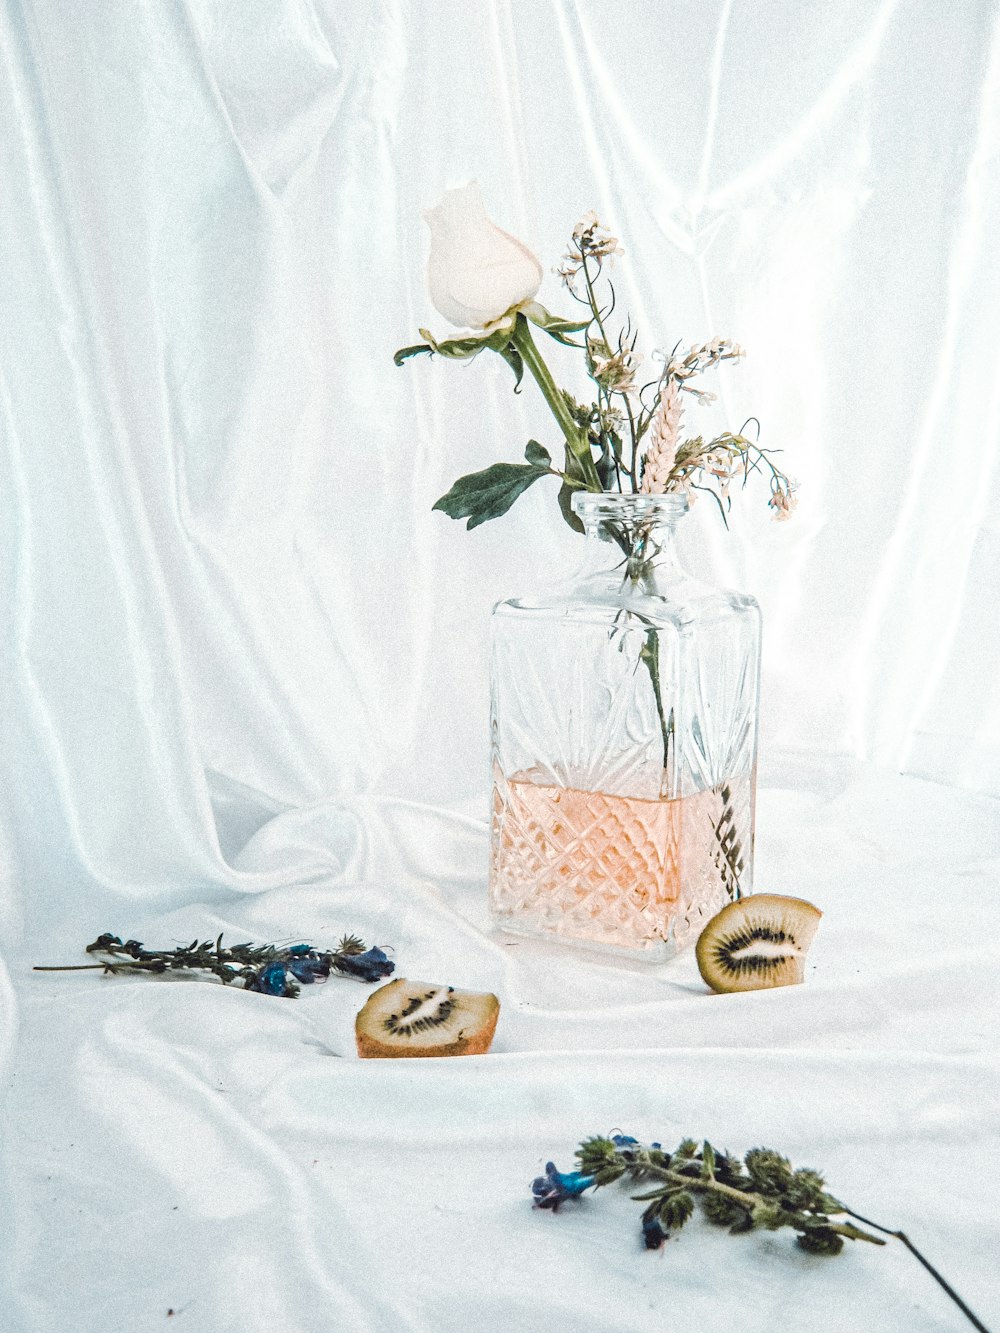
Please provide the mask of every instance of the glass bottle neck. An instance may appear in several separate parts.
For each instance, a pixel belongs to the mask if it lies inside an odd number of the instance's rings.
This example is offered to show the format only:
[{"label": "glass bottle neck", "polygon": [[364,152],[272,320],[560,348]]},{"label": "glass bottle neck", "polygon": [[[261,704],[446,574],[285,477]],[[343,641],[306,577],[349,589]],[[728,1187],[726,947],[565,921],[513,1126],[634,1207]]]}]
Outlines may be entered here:
[{"label": "glass bottle neck", "polygon": [[[578,492],[572,505],[583,523],[588,540],[587,565],[592,570],[602,569],[617,573],[626,587],[650,588],[655,579],[683,575],[675,547],[676,528],[688,509],[687,496],[676,496],[598,494]],[[618,560],[609,559],[608,544],[617,552]]]}]

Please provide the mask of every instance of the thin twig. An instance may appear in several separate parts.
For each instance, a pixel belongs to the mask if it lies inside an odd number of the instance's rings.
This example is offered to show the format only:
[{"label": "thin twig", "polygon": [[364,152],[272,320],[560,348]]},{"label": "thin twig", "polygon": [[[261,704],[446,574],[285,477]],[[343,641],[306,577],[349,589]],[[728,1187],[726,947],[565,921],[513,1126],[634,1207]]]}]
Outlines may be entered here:
[{"label": "thin twig", "polygon": [[886,1228],[845,1207],[844,1212],[848,1215],[882,1233],[894,1237],[902,1242],[926,1269],[958,1307],[976,1329],[981,1333],[990,1333],[989,1329],[976,1316],[951,1286],[902,1231]]},{"label": "thin twig", "polygon": [[79,965],[52,966],[36,965],[31,970],[41,972],[57,972],[83,970],[104,970],[113,965],[98,963],[97,964]]}]

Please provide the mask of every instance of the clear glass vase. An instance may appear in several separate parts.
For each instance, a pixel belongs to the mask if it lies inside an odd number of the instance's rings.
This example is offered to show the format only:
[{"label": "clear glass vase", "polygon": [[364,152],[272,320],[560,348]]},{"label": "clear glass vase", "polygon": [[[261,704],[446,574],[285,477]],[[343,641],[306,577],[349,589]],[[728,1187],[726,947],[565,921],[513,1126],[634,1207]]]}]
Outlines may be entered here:
[{"label": "clear glass vase", "polygon": [[759,692],[760,614],[754,598],[704,585],[682,570],[675,551],[675,529],[689,507],[685,496],[576,493],[572,503],[588,534],[584,567],[577,578],[545,597],[502,601],[492,619],[492,807],[490,911],[501,929],[659,962],[696,939],[703,924],[727,903],[751,891]]}]

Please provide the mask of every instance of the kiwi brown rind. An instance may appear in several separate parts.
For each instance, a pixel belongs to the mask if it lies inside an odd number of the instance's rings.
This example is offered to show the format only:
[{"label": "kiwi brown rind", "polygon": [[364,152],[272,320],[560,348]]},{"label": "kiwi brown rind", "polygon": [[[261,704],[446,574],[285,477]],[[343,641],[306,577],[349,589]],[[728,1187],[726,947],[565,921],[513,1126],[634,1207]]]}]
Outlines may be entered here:
[{"label": "kiwi brown rind", "polygon": [[356,1017],[355,1030],[358,1053],[360,1058],[423,1058],[483,1054],[489,1050],[495,1033],[500,1007],[498,998],[494,994],[459,990],[442,984],[398,978],[372,993]]},{"label": "kiwi brown rind", "polygon": [[784,895],[756,894],[729,904],[706,924],[696,944],[696,959],[703,979],[715,992],[728,993],[771,988],[800,983],[804,980],[805,959],[823,913],[809,901]]}]

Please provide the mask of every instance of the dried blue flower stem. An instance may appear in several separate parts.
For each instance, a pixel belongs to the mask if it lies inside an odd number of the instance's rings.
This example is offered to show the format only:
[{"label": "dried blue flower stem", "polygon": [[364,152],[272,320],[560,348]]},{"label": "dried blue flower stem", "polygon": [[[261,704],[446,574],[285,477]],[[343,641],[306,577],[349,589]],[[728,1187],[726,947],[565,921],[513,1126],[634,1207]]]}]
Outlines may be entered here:
[{"label": "dried blue flower stem", "polygon": [[325,981],[334,972],[372,983],[389,976],[396,966],[377,945],[366,950],[363,941],[354,935],[343,936],[336,949],[323,951],[304,943],[287,946],[241,944],[224,948],[222,933],[215,942],[194,940],[190,945],[170,950],[148,950],[140,941],[105,934],[86,947],[88,953],[109,955],[98,963],[60,966],[36,966],[33,970],[50,972],[59,971],[100,970],[109,975],[187,971],[207,971],[223,982],[268,995],[293,998],[299,994],[300,985]]},{"label": "dried blue flower stem", "polygon": [[559,1206],[569,1198],[577,1196],[595,1184],[595,1177],[579,1172],[561,1173],[556,1170],[554,1163],[550,1162],[545,1166],[546,1175],[535,1179],[531,1185],[535,1206],[544,1209],[558,1210]]},{"label": "dried blue flower stem", "polygon": [[647,1145],[621,1133],[584,1140],[575,1153],[581,1170],[561,1174],[552,1162],[546,1165],[546,1175],[531,1182],[534,1206],[555,1212],[569,1199],[621,1179],[655,1182],[654,1187],[631,1198],[647,1204],[641,1219],[643,1244],[649,1249],[660,1249],[673,1232],[679,1231],[694,1212],[697,1199],[707,1220],[737,1233],[761,1227],[772,1231],[788,1226],[797,1232],[797,1244],[811,1254],[833,1255],[842,1251],[845,1238],[883,1245],[887,1242],[841,1218],[851,1217],[878,1232],[899,1239],[935,1279],[979,1333],[990,1332],[903,1232],[882,1227],[852,1211],[826,1191],[824,1178],[810,1168],[793,1169],[789,1161],[771,1149],[751,1149],[742,1159],[716,1150],[706,1140],[700,1149],[694,1140],[686,1139],[670,1154],[658,1143]]},{"label": "dried blue flower stem", "polygon": [[990,1333],[990,1331],[971,1310],[954,1289],[918,1249],[903,1231],[888,1229],[858,1214],[851,1209],[845,1208],[845,1213],[875,1230],[898,1239],[915,1257],[937,1282],[977,1330],[981,1333]]}]

